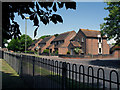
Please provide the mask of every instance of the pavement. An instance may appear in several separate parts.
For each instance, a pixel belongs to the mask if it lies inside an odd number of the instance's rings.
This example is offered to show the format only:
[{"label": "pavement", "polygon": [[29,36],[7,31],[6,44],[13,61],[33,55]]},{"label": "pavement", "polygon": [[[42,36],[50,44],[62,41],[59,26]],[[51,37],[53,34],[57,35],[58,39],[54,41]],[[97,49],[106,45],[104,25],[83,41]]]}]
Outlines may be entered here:
[{"label": "pavement", "polygon": [[[105,79],[108,80],[110,80],[110,74],[111,70],[114,70],[118,72],[118,77],[120,77],[120,60],[116,59],[100,59],[102,60],[98,59],[69,59],[61,58],[57,56],[42,56],[42,58],[48,58],[46,59],[56,60],[64,62],[67,62],[72,64],[76,64],[77,66],[77,70],[79,73],[78,69],[79,71],[79,67],[80,65],[84,65],[85,72],[87,75],[88,71],[88,67],[91,66],[92,66],[94,71],[94,74],[97,78],[98,69],[101,68],[104,70]],[[111,80],[116,81],[117,81],[116,76],[116,74],[114,73],[112,73]],[[109,86],[109,82],[106,82],[106,83],[105,87],[108,88],[109,88],[110,84]],[[98,82],[100,83],[100,87],[104,86],[103,85],[103,82],[102,81]],[[103,73],[103,72],[100,71],[100,77],[102,77]],[[116,85],[114,84],[111,86],[114,88],[116,88]],[[87,82],[87,77],[85,77],[85,82]],[[92,75],[92,73],[90,70],[89,75]],[[97,83],[96,79],[94,83]],[[92,78],[89,82],[91,83],[92,81],[91,82]],[[119,80],[120,82],[120,78],[118,78]]]},{"label": "pavement", "polygon": [[114,69],[120,69],[120,60],[116,59],[110,59],[112,58],[108,59],[69,59],[61,58],[57,56],[40,56],[43,58],[47,58],[48,59],[61,61],[66,62],[77,64],[88,65],[96,66],[109,68]]}]

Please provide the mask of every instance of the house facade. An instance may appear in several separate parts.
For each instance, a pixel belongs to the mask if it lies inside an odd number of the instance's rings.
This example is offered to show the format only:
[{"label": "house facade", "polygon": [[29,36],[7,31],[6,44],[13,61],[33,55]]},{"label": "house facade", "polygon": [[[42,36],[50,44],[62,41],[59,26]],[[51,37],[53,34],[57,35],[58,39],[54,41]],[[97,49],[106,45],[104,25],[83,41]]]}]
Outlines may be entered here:
[{"label": "house facade", "polygon": [[52,42],[54,38],[55,40],[55,36],[49,36],[51,37],[46,37],[39,43],[38,44],[39,49],[39,53],[43,53],[44,50],[49,46],[50,46],[51,40]]},{"label": "house facade", "polygon": [[[109,45],[107,43],[107,37],[105,36],[102,37],[100,31],[94,30],[82,29],[81,28],[73,39],[72,39],[70,44],[72,44],[73,41],[75,41],[79,43],[81,47],[82,52],[81,53],[85,55],[86,54],[96,55],[101,54],[109,54]],[[70,46],[68,47],[71,54],[72,55],[74,55],[74,48]]]},{"label": "house facade", "polygon": [[28,49],[30,51],[35,51],[35,50],[38,45],[38,42],[39,44],[42,40],[43,39],[38,39],[37,41],[36,39]]},{"label": "house facade", "polygon": [[51,43],[52,44],[48,46],[48,50],[49,49],[51,53],[55,53],[58,52],[58,54],[67,54],[68,50],[68,45],[70,44],[70,40],[76,35],[76,32],[74,31],[70,31],[68,32],[62,33],[57,36]]}]

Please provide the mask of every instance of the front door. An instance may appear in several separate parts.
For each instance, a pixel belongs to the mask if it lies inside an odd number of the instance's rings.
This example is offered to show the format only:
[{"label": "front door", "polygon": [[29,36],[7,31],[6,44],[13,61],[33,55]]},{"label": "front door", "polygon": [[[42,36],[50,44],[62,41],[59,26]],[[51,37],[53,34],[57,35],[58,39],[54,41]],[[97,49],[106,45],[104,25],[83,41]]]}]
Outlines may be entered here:
[{"label": "front door", "polygon": [[71,49],[71,55],[73,55],[73,49]]},{"label": "front door", "polygon": [[52,53],[52,49],[50,49],[50,53]]}]

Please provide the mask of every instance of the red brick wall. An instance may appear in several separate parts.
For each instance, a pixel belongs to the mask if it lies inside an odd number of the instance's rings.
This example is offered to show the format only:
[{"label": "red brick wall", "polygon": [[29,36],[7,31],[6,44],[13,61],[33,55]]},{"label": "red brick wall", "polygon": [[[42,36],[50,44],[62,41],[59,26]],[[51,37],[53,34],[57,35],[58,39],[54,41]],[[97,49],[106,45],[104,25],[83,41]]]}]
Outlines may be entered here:
[{"label": "red brick wall", "polygon": [[58,50],[59,54],[67,54],[68,48],[59,48]]},{"label": "red brick wall", "polygon": [[113,53],[115,58],[120,58],[120,50],[115,50]]},{"label": "red brick wall", "polygon": [[98,40],[96,39],[88,39],[87,37],[86,42],[86,54],[91,54],[95,55],[98,54]]},{"label": "red brick wall", "polygon": [[120,58],[120,49],[118,52],[118,58]]},{"label": "red brick wall", "polygon": [[108,43],[107,45],[107,41],[108,40],[104,39],[102,41],[102,54],[109,54],[110,49]]}]

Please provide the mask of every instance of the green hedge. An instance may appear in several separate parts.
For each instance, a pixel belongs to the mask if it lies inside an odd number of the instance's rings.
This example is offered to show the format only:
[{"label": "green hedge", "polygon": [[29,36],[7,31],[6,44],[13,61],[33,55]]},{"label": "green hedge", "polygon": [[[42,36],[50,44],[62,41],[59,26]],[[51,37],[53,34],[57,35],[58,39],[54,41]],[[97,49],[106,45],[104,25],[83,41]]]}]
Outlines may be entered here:
[{"label": "green hedge", "polygon": [[49,53],[49,49],[46,49],[42,52],[45,53]]}]

